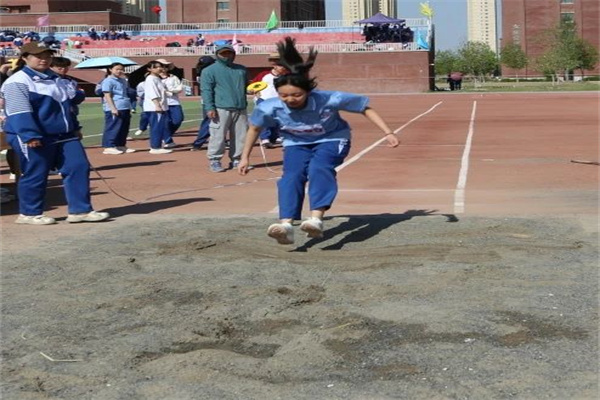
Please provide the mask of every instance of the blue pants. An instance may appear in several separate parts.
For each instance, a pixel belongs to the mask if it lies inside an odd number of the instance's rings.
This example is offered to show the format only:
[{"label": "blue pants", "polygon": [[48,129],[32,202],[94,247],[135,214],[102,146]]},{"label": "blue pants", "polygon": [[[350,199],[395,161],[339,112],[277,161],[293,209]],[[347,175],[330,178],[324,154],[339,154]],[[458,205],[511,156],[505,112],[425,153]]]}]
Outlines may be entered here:
[{"label": "blue pants", "polygon": [[118,116],[114,116],[109,112],[105,112],[105,127],[102,140],[102,146],[106,148],[115,147],[120,147],[125,146],[127,137],[129,132],[131,116],[129,108],[128,110],[118,110]]},{"label": "blue pants", "polygon": [[[270,128],[264,128],[259,134],[259,139],[261,142],[265,140],[267,140],[271,143],[275,143],[276,139],[280,136],[279,133],[279,128],[277,127],[274,127]],[[260,98],[256,100],[256,105],[258,105],[264,101],[265,100]]]},{"label": "blue pants", "polygon": [[149,112],[146,112],[142,111],[139,122],[139,130],[144,131],[148,130],[150,115],[149,117]]},{"label": "blue pants", "polygon": [[304,200],[306,183],[309,182],[308,191],[311,210],[330,208],[337,194],[338,190],[335,168],[343,162],[350,149],[350,142],[346,139],[312,144],[285,146],[283,154],[283,175],[278,183],[279,219],[289,219],[300,220]]},{"label": "blue pants", "polygon": [[148,112],[149,116],[150,130],[150,147],[153,149],[159,149],[162,147],[162,143],[167,140],[169,136],[168,127],[168,117],[167,112],[160,113],[156,112]]},{"label": "blue pants", "polygon": [[207,142],[210,136],[210,132],[209,128],[210,120],[208,117],[205,116],[200,124],[197,137],[193,143],[193,147],[200,147],[205,143]]},{"label": "blue pants", "polygon": [[181,125],[184,119],[184,116],[182,108],[180,105],[170,105],[167,113],[168,115],[168,136],[165,140],[165,143],[172,143],[173,139],[172,137],[177,131]]},{"label": "blue pants", "polygon": [[[81,142],[71,134],[65,134],[42,138],[42,147],[31,148],[20,142],[18,136],[13,134],[8,134],[7,139],[19,158],[22,175],[18,182],[19,209],[21,214],[29,216],[34,216],[43,214],[45,207],[45,198],[49,170],[55,167],[61,172],[69,214],[86,213],[92,211],[89,180],[90,165]],[[68,140],[64,142],[56,143],[54,142]]]}]

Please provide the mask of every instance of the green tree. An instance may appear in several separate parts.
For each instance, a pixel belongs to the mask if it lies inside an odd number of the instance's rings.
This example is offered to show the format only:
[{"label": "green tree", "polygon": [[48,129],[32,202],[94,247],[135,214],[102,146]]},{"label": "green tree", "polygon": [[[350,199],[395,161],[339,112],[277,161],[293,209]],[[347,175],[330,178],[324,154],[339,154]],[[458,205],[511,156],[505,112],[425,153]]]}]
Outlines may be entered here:
[{"label": "green tree", "polygon": [[536,59],[535,62],[536,68],[540,71],[545,75],[551,77],[553,85],[556,83],[557,73],[560,69],[564,62],[560,59],[560,55],[555,51],[550,50],[545,53]]},{"label": "green tree", "polygon": [[[520,46],[514,43],[507,43],[502,49],[500,54],[501,58],[501,63],[507,67],[512,69],[519,70],[525,68],[528,64],[528,60],[527,56]],[[518,74],[517,76],[517,82],[519,81]]]},{"label": "green tree", "polygon": [[599,57],[599,53],[597,49],[589,42],[581,38],[577,38],[575,45],[575,51],[578,63],[576,68],[580,70],[582,78],[584,77],[584,70],[593,70],[596,66],[598,62]]},{"label": "green tree", "polygon": [[442,51],[437,51],[435,55],[435,73],[438,75],[446,75],[457,69],[458,61],[458,57],[453,51],[449,50],[444,50]]},{"label": "green tree", "polygon": [[485,79],[485,75],[493,73],[498,68],[498,63],[496,55],[489,45],[483,42],[469,41],[461,46],[457,51],[459,59],[458,63],[460,71],[474,76],[476,83],[478,78],[483,82]]}]

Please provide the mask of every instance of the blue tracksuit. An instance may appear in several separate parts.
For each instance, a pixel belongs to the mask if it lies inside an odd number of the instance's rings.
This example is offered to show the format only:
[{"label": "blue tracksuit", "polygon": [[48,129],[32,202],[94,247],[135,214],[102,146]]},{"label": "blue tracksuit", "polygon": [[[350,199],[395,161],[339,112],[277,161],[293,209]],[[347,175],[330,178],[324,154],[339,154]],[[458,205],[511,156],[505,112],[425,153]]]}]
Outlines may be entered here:
[{"label": "blue tracksuit", "polygon": [[[77,136],[80,126],[72,108],[81,101],[81,93],[75,93],[69,85],[68,80],[59,78],[55,73],[48,69],[44,74],[25,67],[6,80],[1,89],[7,116],[5,127],[7,139],[19,157],[22,176],[18,184],[20,214],[31,216],[42,215],[44,210],[44,200],[49,170],[56,166],[62,175],[69,214],[84,213],[92,211],[90,200],[89,177],[90,166],[83,147]],[[27,143],[34,139],[41,140],[42,147],[27,147]]]},{"label": "blue tracksuit", "polygon": [[341,118],[339,111],[362,112],[367,108],[369,101],[367,97],[349,93],[313,90],[308,96],[306,106],[302,109],[291,109],[278,98],[271,98],[257,105],[250,118],[251,124],[262,128],[278,128],[283,139],[284,152],[283,167],[283,175],[278,183],[280,219],[300,219],[306,184],[309,181],[310,210],[330,208],[337,194],[336,167],[342,163],[350,150],[351,131],[347,122]]}]

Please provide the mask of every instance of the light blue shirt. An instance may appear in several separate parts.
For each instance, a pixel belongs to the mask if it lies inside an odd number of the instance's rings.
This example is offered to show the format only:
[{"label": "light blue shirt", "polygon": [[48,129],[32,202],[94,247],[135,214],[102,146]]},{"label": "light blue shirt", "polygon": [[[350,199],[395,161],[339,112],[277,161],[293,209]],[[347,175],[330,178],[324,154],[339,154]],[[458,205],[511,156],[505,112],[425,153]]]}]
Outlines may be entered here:
[{"label": "light blue shirt", "polygon": [[282,101],[278,98],[272,98],[264,101],[257,105],[250,117],[250,121],[252,125],[265,128],[278,127],[283,140],[283,147],[287,146],[341,140],[350,140],[351,132],[349,124],[341,118],[339,111],[361,113],[366,109],[369,103],[369,97],[344,92],[313,90],[308,97],[306,106],[302,109],[291,109]]},{"label": "light blue shirt", "polygon": [[[122,78],[117,78],[111,75],[102,81],[101,89],[104,94],[108,92],[112,94],[113,101],[115,105],[118,110],[131,110],[131,103],[128,94],[128,84],[126,80]],[[110,110],[107,103],[103,99],[103,109],[105,112]]]}]

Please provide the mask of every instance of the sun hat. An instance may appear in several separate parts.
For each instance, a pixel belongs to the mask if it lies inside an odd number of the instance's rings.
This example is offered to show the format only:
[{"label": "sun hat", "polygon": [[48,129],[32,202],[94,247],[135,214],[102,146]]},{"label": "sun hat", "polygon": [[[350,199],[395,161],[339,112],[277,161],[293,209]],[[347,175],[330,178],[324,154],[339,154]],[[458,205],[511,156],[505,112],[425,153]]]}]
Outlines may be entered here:
[{"label": "sun hat", "polygon": [[34,54],[32,55],[40,54],[44,52],[50,52],[54,53],[56,51],[55,50],[48,47],[45,43],[33,41],[25,44],[20,48],[21,54]]},{"label": "sun hat", "polygon": [[169,65],[173,64],[173,63],[161,58],[162,59],[157,59],[152,61],[152,62],[156,62],[160,63],[164,65]]}]

